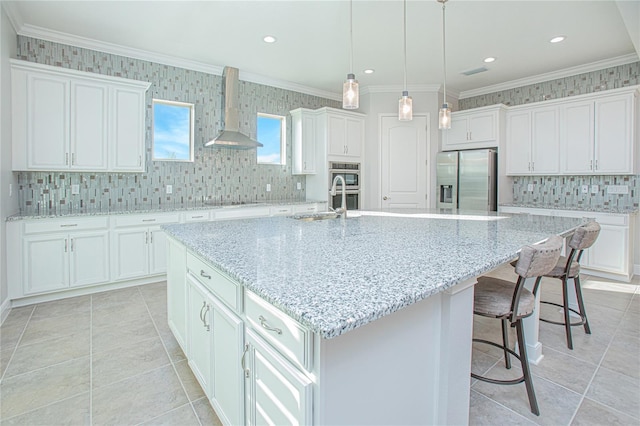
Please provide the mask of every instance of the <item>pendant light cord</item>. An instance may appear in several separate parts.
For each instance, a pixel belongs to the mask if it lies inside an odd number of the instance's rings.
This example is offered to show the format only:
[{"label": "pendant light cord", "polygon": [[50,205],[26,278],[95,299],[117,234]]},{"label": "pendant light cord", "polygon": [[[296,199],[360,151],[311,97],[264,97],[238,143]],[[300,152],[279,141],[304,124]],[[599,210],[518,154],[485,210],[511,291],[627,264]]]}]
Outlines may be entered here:
[{"label": "pendant light cord", "polygon": [[446,93],[446,47],[445,39],[446,41],[445,20],[445,4],[447,0],[442,0],[442,25],[443,37],[442,36],[443,44],[443,72],[444,76],[443,81],[443,104],[447,104]]},{"label": "pendant light cord", "polygon": [[350,0],[350,74],[353,74],[353,29],[352,10],[353,0]]},{"label": "pendant light cord", "polygon": [[407,58],[406,37],[406,0],[404,0],[404,24],[403,28],[404,34],[404,91],[407,91]]}]

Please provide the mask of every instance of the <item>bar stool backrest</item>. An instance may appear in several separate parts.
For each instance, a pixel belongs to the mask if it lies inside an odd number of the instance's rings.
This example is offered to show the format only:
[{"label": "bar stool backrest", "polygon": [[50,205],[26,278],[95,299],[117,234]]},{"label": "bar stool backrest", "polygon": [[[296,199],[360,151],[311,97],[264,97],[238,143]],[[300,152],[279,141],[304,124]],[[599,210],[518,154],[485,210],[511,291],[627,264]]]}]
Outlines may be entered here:
[{"label": "bar stool backrest", "polygon": [[551,271],[556,265],[560,256],[563,243],[563,238],[554,235],[548,238],[545,242],[540,244],[523,246],[520,252],[518,260],[515,266],[515,271],[521,278],[539,277],[544,275]]},{"label": "bar stool backrest", "polygon": [[577,228],[570,240],[569,239],[568,246],[575,250],[583,250],[588,248],[592,246],[595,242],[600,232],[601,228],[599,224],[595,221],[591,221]]}]

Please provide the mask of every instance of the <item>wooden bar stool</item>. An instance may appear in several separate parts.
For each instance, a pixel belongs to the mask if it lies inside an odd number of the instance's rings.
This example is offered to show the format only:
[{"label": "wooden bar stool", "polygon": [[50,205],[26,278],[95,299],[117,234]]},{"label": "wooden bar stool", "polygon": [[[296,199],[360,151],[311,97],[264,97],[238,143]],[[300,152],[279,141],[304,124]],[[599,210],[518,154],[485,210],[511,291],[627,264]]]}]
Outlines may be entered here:
[{"label": "wooden bar stool", "polygon": [[[528,245],[521,248],[519,257],[515,265],[515,272],[519,275],[516,283],[492,277],[480,277],[475,287],[474,300],[474,314],[499,319],[502,323],[502,345],[491,341],[473,338],[473,341],[491,345],[503,349],[505,358],[505,368],[511,369],[510,355],[520,360],[523,373],[521,377],[510,380],[498,380],[471,373],[472,378],[495,384],[510,385],[525,382],[532,414],[539,415],[539,410],[535,394],[526,351],[526,346],[522,323],[522,319],[528,317],[534,312],[535,304],[535,296],[542,276],[550,272],[556,265],[560,256],[563,243],[563,238],[556,236],[552,236],[543,243],[534,245]],[[516,331],[519,354],[509,348],[507,329],[508,322]],[[533,292],[524,287],[526,279],[536,277]]]},{"label": "wooden bar stool", "polygon": [[[586,334],[591,334],[582,296],[580,280],[580,266],[579,262],[584,250],[592,246],[595,242],[600,232],[601,227],[597,222],[591,221],[586,224],[578,227],[566,245],[571,249],[568,256],[560,256],[556,266],[549,272],[543,276],[561,280],[562,284],[563,298],[563,303],[560,304],[548,301],[540,301],[543,303],[557,306],[563,308],[564,318],[564,322],[553,321],[548,319],[540,318],[540,320],[549,323],[565,326],[567,345],[569,349],[573,349],[573,345],[571,331],[571,327],[583,325]],[[573,279],[578,308],[578,310],[569,307],[568,280]],[[571,322],[570,315],[571,311],[580,317],[580,321]]]}]

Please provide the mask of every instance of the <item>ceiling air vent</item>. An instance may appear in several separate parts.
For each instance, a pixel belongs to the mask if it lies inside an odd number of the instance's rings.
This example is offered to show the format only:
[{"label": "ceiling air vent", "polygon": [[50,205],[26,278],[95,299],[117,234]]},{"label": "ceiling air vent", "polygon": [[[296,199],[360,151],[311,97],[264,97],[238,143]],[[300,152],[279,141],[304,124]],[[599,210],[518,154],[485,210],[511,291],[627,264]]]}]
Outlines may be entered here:
[{"label": "ceiling air vent", "polygon": [[482,66],[480,67],[468,70],[461,72],[461,74],[468,76],[469,76],[483,72],[488,71],[488,68],[484,67],[486,66]]}]

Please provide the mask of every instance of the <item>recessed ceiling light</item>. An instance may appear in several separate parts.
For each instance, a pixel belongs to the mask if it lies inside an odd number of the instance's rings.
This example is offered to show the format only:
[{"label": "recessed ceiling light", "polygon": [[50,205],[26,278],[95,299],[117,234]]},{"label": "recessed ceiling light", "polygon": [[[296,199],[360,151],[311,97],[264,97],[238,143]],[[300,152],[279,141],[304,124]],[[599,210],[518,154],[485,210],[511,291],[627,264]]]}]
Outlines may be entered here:
[{"label": "recessed ceiling light", "polygon": [[366,74],[372,74],[376,71],[373,69],[365,69],[363,72]]},{"label": "recessed ceiling light", "polygon": [[564,41],[566,37],[564,36],[556,36],[549,41],[552,43],[556,43]]},{"label": "recessed ceiling light", "polygon": [[490,63],[495,61],[497,59],[494,57],[488,57],[484,59],[485,64],[486,63]]},{"label": "recessed ceiling light", "polygon": [[268,43],[272,43],[276,42],[277,39],[274,36],[268,35],[263,38],[264,43],[265,42]]}]

